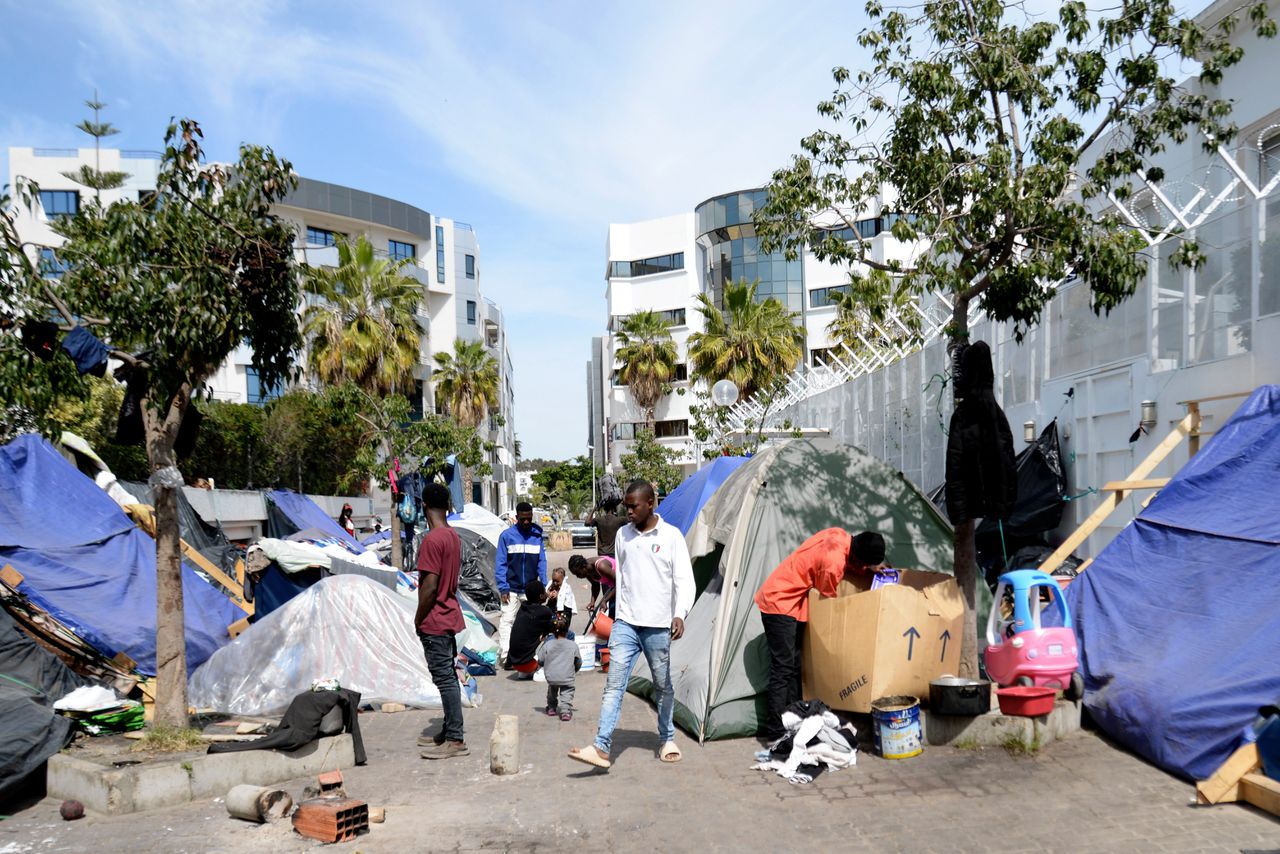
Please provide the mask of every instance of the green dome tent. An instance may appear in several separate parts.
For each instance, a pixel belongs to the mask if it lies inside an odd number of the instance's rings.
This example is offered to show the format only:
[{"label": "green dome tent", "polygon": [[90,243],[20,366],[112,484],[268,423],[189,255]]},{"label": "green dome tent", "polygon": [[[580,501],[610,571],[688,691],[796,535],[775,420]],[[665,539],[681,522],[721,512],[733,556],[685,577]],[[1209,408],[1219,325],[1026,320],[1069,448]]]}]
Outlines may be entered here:
[{"label": "green dome tent", "polygon": [[[768,653],[754,594],[776,566],[808,537],[824,528],[841,527],[853,532],[869,530],[881,533],[887,541],[887,559],[893,566],[951,573],[953,535],[949,524],[918,488],[897,471],[862,450],[827,439],[796,439],[768,446],[730,475],[704,506],[686,537],[701,590],[686,621],[685,636],[672,645],[671,661],[676,723],[701,740],[755,735],[765,712]],[[629,685],[629,691],[653,699],[650,673],[641,659]]]}]

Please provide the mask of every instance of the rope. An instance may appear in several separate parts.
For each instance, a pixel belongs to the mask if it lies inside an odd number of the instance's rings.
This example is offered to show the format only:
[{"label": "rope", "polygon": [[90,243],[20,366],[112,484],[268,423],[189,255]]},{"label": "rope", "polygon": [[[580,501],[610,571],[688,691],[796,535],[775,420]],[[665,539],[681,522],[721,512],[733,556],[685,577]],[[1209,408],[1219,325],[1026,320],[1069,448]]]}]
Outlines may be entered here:
[{"label": "rope", "polygon": [[1065,502],[1071,501],[1086,497],[1093,494],[1098,494],[1099,490],[1089,485],[1084,491],[1072,496],[1064,496],[1062,500]]},{"label": "rope", "polygon": [[1008,570],[1008,562],[1009,562],[1003,529],[1003,524],[1001,520],[997,520],[998,524],[998,528],[1000,535],[1002,554],[1004,570]]}]

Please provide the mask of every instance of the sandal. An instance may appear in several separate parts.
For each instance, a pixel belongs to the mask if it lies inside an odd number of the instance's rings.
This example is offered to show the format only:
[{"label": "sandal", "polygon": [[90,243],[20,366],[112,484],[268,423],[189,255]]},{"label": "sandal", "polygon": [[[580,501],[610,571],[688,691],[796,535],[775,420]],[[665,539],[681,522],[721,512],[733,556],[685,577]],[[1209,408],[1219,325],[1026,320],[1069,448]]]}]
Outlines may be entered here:
[{"label": "sandal", "polygon": [[572,712],[567,711],[560,713],[559,717],[562,722],[566,722],[571,721],[572,717]]},{"label": "sandal", "polygon": [[674,741],[667,741],[661,748],[659,752],[659,758],[666,763],[677,763],[683,758],[680,750]]},{"label": "sandal", "polygon": [[573,748],[568,752],[568,756],[573,759],[598,768],[607,769],[611,767],[611,762],[608,758],[604,756],[593,745],[583,748]]},{"label": "sandal", "polygon": [[557,709],[551,706],[547,706],[545,709],[545,714],[550,717],[555,717],[558,713]]}]

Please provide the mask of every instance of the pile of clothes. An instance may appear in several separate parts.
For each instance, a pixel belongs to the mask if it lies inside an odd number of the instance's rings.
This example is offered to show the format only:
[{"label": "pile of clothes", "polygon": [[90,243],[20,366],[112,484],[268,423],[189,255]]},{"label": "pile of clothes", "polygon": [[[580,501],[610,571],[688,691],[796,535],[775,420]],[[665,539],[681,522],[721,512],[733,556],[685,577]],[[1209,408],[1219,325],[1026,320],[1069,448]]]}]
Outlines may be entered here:
[{"label": "pile of clothes", "polygon": [[773,771],[793,784],[809,784],[826,769],[836,770],[856,765],[856,729],[849,723],[842,724],[833,712],[819,700],[804,700],[792,704],[783,712],[782,721],[787,734],[754,755],[757,763],[751,766],[752,770]]}]

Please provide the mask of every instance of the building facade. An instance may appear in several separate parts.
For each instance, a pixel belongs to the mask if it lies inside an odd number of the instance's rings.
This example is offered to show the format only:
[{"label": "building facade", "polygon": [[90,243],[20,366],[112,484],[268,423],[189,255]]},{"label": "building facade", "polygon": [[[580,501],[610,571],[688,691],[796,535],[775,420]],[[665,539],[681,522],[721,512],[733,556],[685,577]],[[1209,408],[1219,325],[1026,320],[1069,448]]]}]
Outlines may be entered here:
[{"label": "building facade", "polygon": [[[312,266],[337,266],[339,238],[367,237],[380,257],[409,260],[402,270],[423,287],[417,315],[420,331],[419,360],[414,370],[415,387],[406,392],[418,415],[439,410],[431,380],[434,352],[452,349],[454,339],[481,342],[499,365],[499,400],[497,409],[479,431],[492,445],[489,476],[474,479],[471,499],[498,513],[510,512],[515,500],[515,445],[512,365],[501,307],[482,295],[479,243],[471,225],[433,214],[410,204],[353,188],[302,177],[297,187],[274,211],[295,228],[297,260]],[[17,222],[21,239],[39,247],[50,275],[58,275],[54,251],[61,241],[50,226],[57,216],[76,213],[93,192],[62,175],[85,165],[129,175],[122,188],[101,191],[102,203],[137,199],[153,191],[160,162],[156,152],[122,150],[9,148],[11,186],[19,176],[36,182],[40,188],[40,204],[35,211],[18,211]],[[210,377],[203,392],[214,400],[261,405],[283,391],[262,387],[252,366],[252,351],[242,346]],[[307,364],[306,351],[300,354],[300,364]],[[316,382],[304,374],[303,384]]]}]

